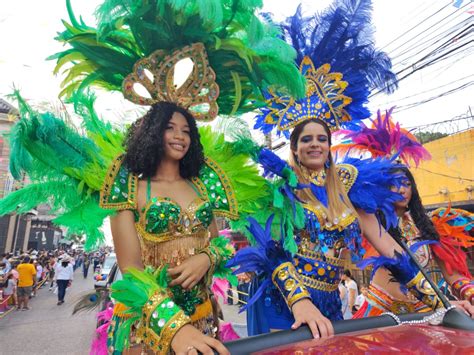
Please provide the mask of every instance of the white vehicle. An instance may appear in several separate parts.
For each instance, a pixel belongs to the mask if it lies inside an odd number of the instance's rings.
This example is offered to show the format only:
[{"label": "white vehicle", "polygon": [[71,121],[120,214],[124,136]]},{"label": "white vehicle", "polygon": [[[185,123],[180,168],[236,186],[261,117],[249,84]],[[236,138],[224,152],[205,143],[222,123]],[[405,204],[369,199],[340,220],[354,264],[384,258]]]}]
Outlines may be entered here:
[{"label": "white vehicle", "polygon": [[95,280],[95,284],[93,285],[97,288],[98,287],[106,287],[107,283],[108,276],[116,262],[116,253],[112,253],[107,256],[106,257],[102,266],[99,273],[94,276]]}]

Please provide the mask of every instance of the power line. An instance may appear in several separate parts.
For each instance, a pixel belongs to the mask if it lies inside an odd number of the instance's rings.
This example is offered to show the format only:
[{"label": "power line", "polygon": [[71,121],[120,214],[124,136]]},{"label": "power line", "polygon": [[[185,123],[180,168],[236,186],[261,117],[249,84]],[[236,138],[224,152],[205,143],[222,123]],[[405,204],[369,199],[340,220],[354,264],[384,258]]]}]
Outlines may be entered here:
[{"label": "power line", "polygon": [[447,91],[438,95],[431,97],[427,99],[408,104],[397,107],[394,111],[395,113],[400,112],[416,107],[420,105],[434,100],[442,97],[447,96],[471,86],[474,84],[474,80],[464,84],[456,88]]},{"label": "power line", "polygon": [[461,78],[439,86],[431,89],[420,92],[417,93],[412,95],[406,96],[402,98],[387,102],[381,105],[377,105],[380,106],[386,107],[391,104],[407,99],[411,98],[439,89],[453,84],[472,77],[474,76],[474,74],[471,74],[471,75]]},{"label": "power line", "polygon": [[423,20],[419,22],[414,26],[407,30],[390,42],[382,47],[381,49],[383,49],[387,47],[405,35],[419,26],[423,23],[437,14],[452,4],[451,3],[450,0],[447,4],[432,14]]},{"label": "power line", "polygon": [[458,180],[463,180],[467,181],[472,182],[474,181],[474,179],[466,178],[458,176],[454,176],[441,173],[434,172],[430,170],[423,168],[419,167],[416,169],[419,169],[435,175],[444,176],[442,177],[452,178]]},{"label": "power line", "polygon": [[[396,73],[397,76],[408,69],[413,68],[411,72],[408,73],[402,77],[398,79],[398,83],[410,76],[416,72],[425,68],[438,62],[452,53],[464,47],[465,46],[471,44],[472,40],[456,47],[442,54],[435,58],[430,61],[418,66],[422,61],[427,59],[431,56],[435,54],[442,48],[448,44],[453,38],[447,41],[427,55],[419,60],[408,67]],[[370,95],[369,98],[379,94],[385,91],[386,87],[385,87]]]},{"label": "power line", "polygon": [[[397,47],[389,51],[389,55],[390,54],[394,53],[397,49],[399,49],[409,43],[413,40],[417,38],[418,36],[422,34],[422,32],[418,33]],[[433,30],[432,29],[437,27],[437,26],[448,18],[452,16],[462,9],[463,8],[459,8],[457,9],[441,19],[442,20],[437,21],[435,25],[430,27],[429,30]],[[424,34],[426,33],[426,29],[423,33]],[[462,13],[462,11],[460,15],[464,14]],[[463,7],[464,8],[466,5]]]},{"label": "power line", "polygon": [[[442,40],[446,37],[451,35],[464,25],[471,23],[471,19],[467,18],[453,26],[441,33],[434,33],[434,36],[424,40],[423,43],[421,40],[415,43],[410,47],[401,53],[396,56],[392,56],[392,62],[399,61],[393,65],[393,67],[403,65],[403,61],[405,60],[403,56],[409,53],[414,50],[419,50],[415,53],[410,55],[409,57],[413,57],[421,53]],[[420,49],[420,45],[427,44],[426,46]]]}]

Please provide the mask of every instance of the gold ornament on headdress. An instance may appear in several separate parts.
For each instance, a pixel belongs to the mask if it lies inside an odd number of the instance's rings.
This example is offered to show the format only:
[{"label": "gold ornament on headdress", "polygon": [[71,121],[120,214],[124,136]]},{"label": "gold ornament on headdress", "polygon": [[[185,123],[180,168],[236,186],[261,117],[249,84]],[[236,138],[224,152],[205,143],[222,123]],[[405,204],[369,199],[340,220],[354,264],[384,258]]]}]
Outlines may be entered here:
[{"label": "gold ornament on headdress", "polygon": [[269,125],[276,126],[278,130],[285,131],[293,128],[300,123],[304,121],[316,118],[325,122],[331,130],[336,130],[340,128],[341,122],[346,122],[352,120],[349,114],[344,108],[351,103],[352,99],[343,93],[349,83],[342,80],[343,74],[336,72],[331,72],[331,68],[330,64],[324,64],[316,69],[311,59],[306,56],[301,62],[300,67],[300,71],[306,79],[306,94],[304,98],[297,100],[291,97],[284,95],[280,95],[272,91],[268,93],[267,105],[262,116],[264,125]]},{"label": "gold ornament on headdress", "polygon": [[[150,55],[136,62],[132,73],[125,78],[122,84],[123,93],[125,98],[139,105],[152,105],[159,102],[171,102],[189,110],[197,121],[212,121],[218,115],[218,106],[216,101],[219,95],[219,88],[215,80],[216,76],[209,64],[205,48],[202,43],[195,43],[175,51],[167,55],[164,50],[157,50]],[[181,86],[177,87],[174,82],[174,76],[177,63],[188,58],[193,62],[193,68],[191,74]],[[145,97],[139,94],[135,89],[136,84],[141,85],[146,89],[151,97]]]}]

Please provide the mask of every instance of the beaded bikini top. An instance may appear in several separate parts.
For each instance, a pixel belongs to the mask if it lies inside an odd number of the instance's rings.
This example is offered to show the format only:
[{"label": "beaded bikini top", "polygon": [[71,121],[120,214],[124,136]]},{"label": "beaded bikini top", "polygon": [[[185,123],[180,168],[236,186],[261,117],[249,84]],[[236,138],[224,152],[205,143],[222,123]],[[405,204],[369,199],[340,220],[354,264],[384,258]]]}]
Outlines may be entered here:
[{"label": "beaded bikini top", "polygon": [[[361,241],[359,224],[355,214],[349,210],[333,220],[329,220],[326,208],[319,205],[315,206],[309,203],[304,203],[303,206],[305,211],[306,221],[305,229],[300,231],[297,237],[297,241],[301,249],[309,250],[326,253],[330,249],[334,249],[338,250],[347,246],[354,254],[362,250],[360,246]],[[358,175],[358,171],[356,167],[350,164],[339,164],[335,167],[339,177],[347,193],[351,189]],[[323,186],[325,182],[315,181],[314,185]]]},{"label": "beaded bikini top", "polygon": [[138,176],[128,171],[126,167],[122,166],[123,156],[119,156],[113,162],[109,170],[101,192],[100,201],[100,206],[105,209],[130,210],[134,212],[136,225],[138,232],[147,239],[159,242],[175,239],[184,235],[192,235],[207,231],[214,216],[224,216],[233,218],[237,216],[237,204],[232,187],[226,175],[215,162],[206,158],[205,163],[200,172],[199,177],[194,177],[188,181],[198,195],[186,208],[182,208],[179,204],[169,198],[151,197],[149,185],[147,183],[147,203],[141,210],[138,209],[137,196]]}]

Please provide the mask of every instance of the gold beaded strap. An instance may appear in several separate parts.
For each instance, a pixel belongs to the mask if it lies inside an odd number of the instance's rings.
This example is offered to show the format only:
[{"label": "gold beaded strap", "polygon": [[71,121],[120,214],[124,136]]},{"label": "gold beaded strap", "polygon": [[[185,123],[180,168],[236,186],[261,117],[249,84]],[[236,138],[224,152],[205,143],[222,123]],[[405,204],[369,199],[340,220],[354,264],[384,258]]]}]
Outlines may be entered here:
[{"label": "gold beaded strap", "polygon": [[294,266],[291,262],[286,262],[281,264],[273,271],[272,276],[272,280],[275,286],[279,289],[289,308],[291,311],[291,307],[298,301],[305,298],[311,298],[311,297],[300,278],[300,276],[297,272]]},{"label": "gold beaded strap", "polygon": [[136,195],[138,184],[138,177],[134,174],[130,174],[126,168],[122,166],[124,155],[120,155],[114,159],[108,170],[102,187],[100,193],[100,199],[99,204],[102,209],[114,209],[118,210],[135,209],[137,205]]}]

